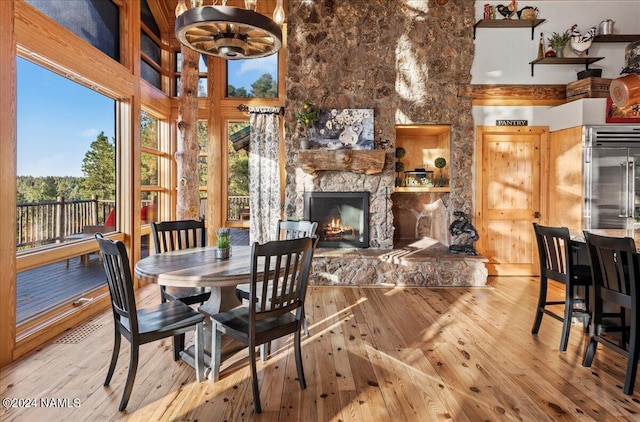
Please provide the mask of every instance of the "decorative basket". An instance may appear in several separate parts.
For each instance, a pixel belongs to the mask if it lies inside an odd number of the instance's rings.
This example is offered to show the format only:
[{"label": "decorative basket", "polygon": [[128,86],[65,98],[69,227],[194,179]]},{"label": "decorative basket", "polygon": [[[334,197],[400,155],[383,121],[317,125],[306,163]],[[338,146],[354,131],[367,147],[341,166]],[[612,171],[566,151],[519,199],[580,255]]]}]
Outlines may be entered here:
[{"label": "decorative basket", "polygon": [[538,12],[536,9],[524,9],[521,14],[520,19],[531,19],[529,20],[535,19],[537,18]]}]

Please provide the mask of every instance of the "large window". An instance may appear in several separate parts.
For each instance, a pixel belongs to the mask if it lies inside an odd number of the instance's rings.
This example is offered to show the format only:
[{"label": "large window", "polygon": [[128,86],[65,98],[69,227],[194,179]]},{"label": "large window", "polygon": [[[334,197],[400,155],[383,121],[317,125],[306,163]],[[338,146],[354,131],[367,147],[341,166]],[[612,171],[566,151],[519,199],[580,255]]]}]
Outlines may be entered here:
[{"label": "large window", "polygon": [[82,234],[86,226],[104,224],[116,201],[115,126],[115,101],[30,62],[18,57],[17,64],[18,83],[17,122],[17,248],[22,250],[40,246],[57,244],[72,240]]},{"label": "large window", "polygon": [[168,167],[168,160],[165,153],[166,147],[161,136],[161,121],[149,114],[143,112],[141,115],[141,195],[141,220],[142,224],[154,222],[158,220],[158,210],[162,208],[162,204],[167,195],[163,186],[165,183],[161,176],[167,173],[165,171]]},{"label": "large window", "polygon": [[[115,101],[26,60],[18,57],[17,62],[17,177],[16,244],[19,258],[36,249],[43,252],[40,256],[43,264],[35,267],[31,266],[17,273],[16,282],[17,325],[23,324],[59,307],[77,300],[105,284],[101,262],[89,241],[96,231],[105,232],[116,230],[115,220],[107,227],[106,223],[116,206],[116,105]],[[83,241],[86,246],[81,254],[67,251],[72,243],[77,244]],[[45,257],[54,253],[65,257],[53,262]]]}]

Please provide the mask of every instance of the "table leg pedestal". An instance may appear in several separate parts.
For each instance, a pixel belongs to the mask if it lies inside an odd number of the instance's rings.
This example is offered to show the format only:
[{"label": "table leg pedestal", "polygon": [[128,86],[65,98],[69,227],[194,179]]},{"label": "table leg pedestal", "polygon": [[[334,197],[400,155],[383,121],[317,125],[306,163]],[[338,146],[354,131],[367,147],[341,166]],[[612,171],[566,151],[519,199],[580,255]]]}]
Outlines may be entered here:
[{"label": "table leg pedestal", "polygon": [[[206,315],[204,323],[204,358],[205,374],[210,378],[212,370],[211,365],[212,361],[211,357],[212,331],[211,315],[231,309],[241,304],[235,293],[235,286],[227,286],[223,287],[212,287],[210,299],[198,308],[198,311]],[[229,357],[246,346],[228,336],[222,335],[221,361]],[[195,368],[195,346],[190,347],[180,353],[182,360]]]}]

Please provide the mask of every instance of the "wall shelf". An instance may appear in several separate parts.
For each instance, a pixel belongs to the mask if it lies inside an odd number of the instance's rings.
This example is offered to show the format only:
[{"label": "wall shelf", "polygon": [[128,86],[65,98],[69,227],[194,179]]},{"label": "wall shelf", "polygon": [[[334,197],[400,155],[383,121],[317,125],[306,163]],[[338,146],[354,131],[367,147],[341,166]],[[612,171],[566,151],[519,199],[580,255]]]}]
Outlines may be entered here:
[{"label": "wall shelf", "polygon": [[534,30],[537,26],[546,21],[546,19],[482,19],[474,24],[473,31],[473,37],[475,40],[476,32],[476,28],[531,28],[531,39],[534,40]]},{"label": "wall shelf", "polygon": [[560,64],[564,65],[569,64],[584,64],[586,69],[588,69],[590,64],[604,59],[604,57],[572,57],[568,58],[560,57],[544,57],[530,62],[531,68],[531,76],[534,77],[534,66],[537,64],[542,65],[540,64],[548,65],[555,64],[559,65]]},{"label": "wall shelf", "polygon": [[635,41],[640,40],[640,34],[610,34],[608,35],[599,35],[594,37],[593,42],[608,43],[631,42]]},{"label": "wall shelf", "polygon": [[425,192],[429,192],[450,193],[450,186],[445,186],[443,187],[394,187],[396,193],[406,193]]},{"label": "wall shelf", "polygon": [[343,171],[348,172],[369,174],[376,174],[381,173],[385,162],[386,150],[357,150],[343,149],[337,150],[315,149],[313,150],[300,150],[298,157],[299,163],[303,171],[307,173],[312,173],[322,170]]}]

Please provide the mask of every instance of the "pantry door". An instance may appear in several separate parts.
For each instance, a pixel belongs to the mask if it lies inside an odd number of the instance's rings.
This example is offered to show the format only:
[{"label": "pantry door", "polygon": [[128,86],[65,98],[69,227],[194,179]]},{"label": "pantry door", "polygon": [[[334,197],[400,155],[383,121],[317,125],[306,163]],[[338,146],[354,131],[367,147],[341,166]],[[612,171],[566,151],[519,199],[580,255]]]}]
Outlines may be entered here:
[{"label": "pantry door", "polygon": [[545,154],[540,154],[547,149],[548,127],[528,127],[478,126],[476,133],[476,224],[480,234],[480,238],[477,243],[478,252],[489,259],[487,266],[489,275],[536,275],[539,271],[537,260],[537,248],[532,223],[539,221],[544,212],[545,205],[542,197],[544,169],[546,168]]}]

